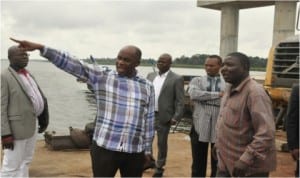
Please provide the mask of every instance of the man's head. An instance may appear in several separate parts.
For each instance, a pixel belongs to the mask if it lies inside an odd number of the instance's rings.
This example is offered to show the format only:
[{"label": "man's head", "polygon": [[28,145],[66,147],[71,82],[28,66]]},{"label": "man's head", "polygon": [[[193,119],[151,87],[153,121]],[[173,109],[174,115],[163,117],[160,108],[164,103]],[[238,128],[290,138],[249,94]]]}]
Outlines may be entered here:
[{"label": "man's head", "polygon": [[119,75],[130,77],[133,77],[136,73],[136,69],[135,69],[140,63],[142,53],[140,49],[139,48],[135,46],[130,45],[124,47],[119,51],[116,62],[116,69]]},{"label": "man's head", "polygon": [[160,56],[157,62],[157,68],[159,69],[159,73],[162,74],[166,72],[170,69],[172,62],[172,56],[169,54],[166,53],[161,55]]},{"label": "man's head", "polygon": [[219,71],[222,66],[222,58],[220,56],[216,55],[211,55],[207,57],[205,63],[205,68],[207,75],[214,77],[214,76],[219,75]]},{"label": "man's head", "polygon": [[244,54],[242,53],[236,52],[235,52],[228,54],[225,58],[223,64],[223,68],[222,66],[221,72],[223,76],[225,81],[232,84],[235,87],[239,85],[245,78],[249,76],[250,64],[249,58]]},{"label": "man's head", "polygon": [[29,58],[28,57],[29,55],[27,53],[17,46],[11,46],[8,50],[8,58],[10,62],[10,64],[20,69],[26,67],[28,63]]}]

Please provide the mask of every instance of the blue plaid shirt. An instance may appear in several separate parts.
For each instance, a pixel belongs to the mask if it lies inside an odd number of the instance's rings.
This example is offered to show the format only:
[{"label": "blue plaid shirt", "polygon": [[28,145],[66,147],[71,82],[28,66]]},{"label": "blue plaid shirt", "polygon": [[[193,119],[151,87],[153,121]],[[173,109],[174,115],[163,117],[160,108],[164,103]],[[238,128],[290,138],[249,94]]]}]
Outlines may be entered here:
[{"label": "blue plaid shirt", "polygon": [[154,89],[152,83],[144,78],[137,76],[130,78],[123,76],[121,76],[115,71],[106,70],[90,66],[69,55],[70,54],[46,47],[42,50],[41,55],[46,58],[59,68],[81,79],[85,80],[92,86],[95,93],[97,104],[97,119],[93,139],[97,144],[99,146],[109,150],[130,153],[139,153],[143,151],[147,154],[152,153],[152,143],[154,135]]}]

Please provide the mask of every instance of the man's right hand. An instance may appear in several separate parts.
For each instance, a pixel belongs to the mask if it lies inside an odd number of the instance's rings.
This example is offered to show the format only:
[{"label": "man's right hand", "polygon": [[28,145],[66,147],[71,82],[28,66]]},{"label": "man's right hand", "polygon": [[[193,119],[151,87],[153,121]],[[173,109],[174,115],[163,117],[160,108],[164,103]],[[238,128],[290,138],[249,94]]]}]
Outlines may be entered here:
[{"label": "man's right hand", "polygon": [[13,136],[7,136],[9,137],[2,138],[1,142],[2,140],[2,149],[9,149],[13,150],[14,148],[14,140]]},{"label": "man's right hand", "polygon": [[9,38],[13,41],[19,44],[19,47],[24,50],[27,51],[40,50],[44,48],[44,45],[28,41],[22,40],[18,40],[13,38]]}]

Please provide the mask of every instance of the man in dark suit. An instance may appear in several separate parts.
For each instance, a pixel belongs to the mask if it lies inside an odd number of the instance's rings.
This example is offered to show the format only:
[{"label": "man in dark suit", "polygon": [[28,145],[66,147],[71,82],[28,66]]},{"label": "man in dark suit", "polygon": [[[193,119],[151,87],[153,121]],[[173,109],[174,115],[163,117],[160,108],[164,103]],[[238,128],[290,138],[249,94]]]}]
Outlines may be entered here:
[{"label": "man in dark suit", "polygon": [[166,163],[167,153],[168,144],[167,143],[170,126],[176,124],[181,118],[183,113],[184,103],[184,82],[183,77],[178,75],[170,70],[172,59],[171,55],[167,54],[162,54],[159,58],[157,62],[157,67],[159,70],[159,72],[153,72],[147,75],[147,79],[153,82],[155,90],[155,128],[157,132],[157,136],[158,154],[156,164],[155,172],[153,177],[162,177],[164,171],[163,167]]},{"label": "man in dark suit", "polygon": [[25,68],[28,63],[28,54],[17,46],[13,46],[8,49],[8,58],[11,65],[1,73],[1,134],[3,153],[4,153],[3,157],[1,173],[1,177],[29,177],[28,167],[33,157],[37,134],[45,131],[47,127],[49,117],[48,112],[47,101],[37,83],[33,77]]},{"label": "man in dark suit", "polygon": [[287,118],[287,123],[286,127],[287,135],[288,146],[291,153],[291,155],[296,162],[297,162],[295,174],[295,177],[299,177],[299,84],[292,86],[292,90],[291,95],[289,100],[289,104]]}]

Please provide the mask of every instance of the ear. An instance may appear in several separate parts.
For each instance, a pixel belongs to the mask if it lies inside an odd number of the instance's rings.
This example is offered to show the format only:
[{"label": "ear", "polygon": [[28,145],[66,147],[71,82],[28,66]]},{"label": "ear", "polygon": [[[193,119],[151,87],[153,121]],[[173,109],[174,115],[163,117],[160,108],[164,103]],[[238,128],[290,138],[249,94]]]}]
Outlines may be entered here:
[{"label": "ear", "polygon": [[140,60],[138,60],[135,65],[135,67],[139,66],[140,64]]}]

